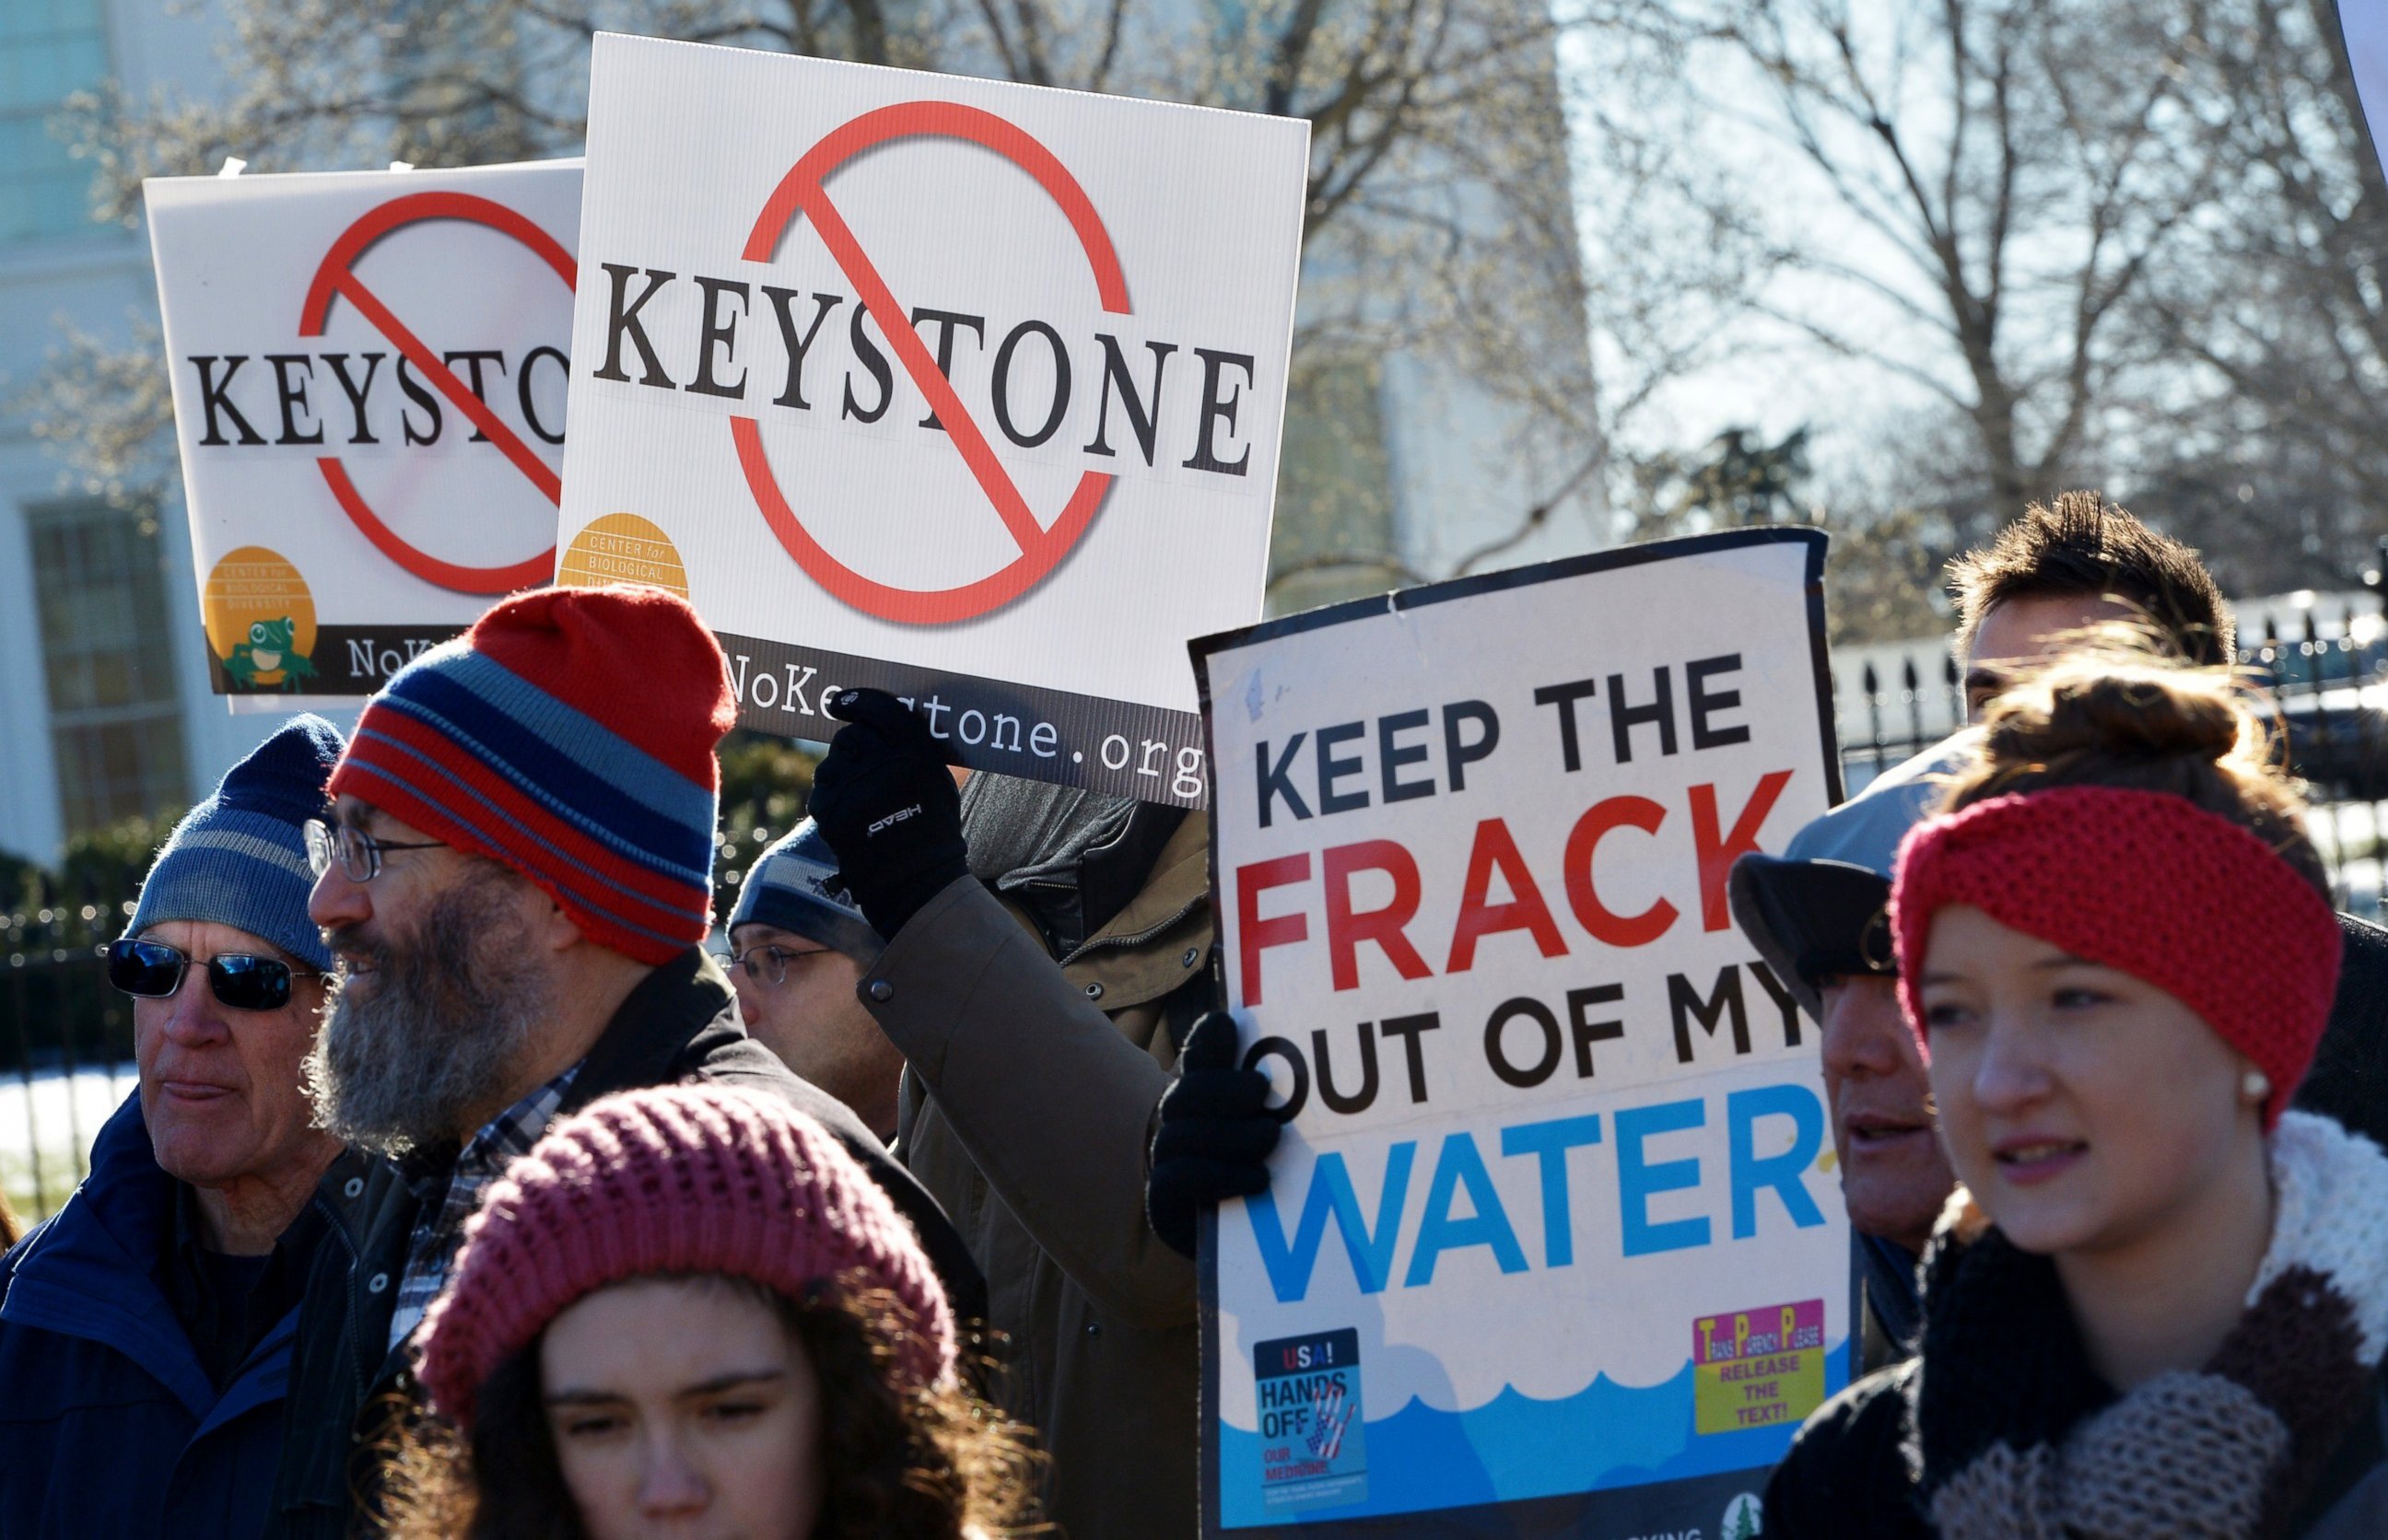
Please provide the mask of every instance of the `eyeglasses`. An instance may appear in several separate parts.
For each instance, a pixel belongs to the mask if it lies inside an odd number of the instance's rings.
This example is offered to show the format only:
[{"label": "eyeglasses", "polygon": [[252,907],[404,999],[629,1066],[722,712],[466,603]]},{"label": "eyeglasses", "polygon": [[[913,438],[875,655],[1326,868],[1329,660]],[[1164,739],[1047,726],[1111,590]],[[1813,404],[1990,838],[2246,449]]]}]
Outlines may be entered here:
[{"label": "eyeglasses", "polygon": [[440,848],[441,841],[395,841],[379,839],[354,826],[331,824],[316,818],[303,826],[309,865],[317,877],[324,876],[336,859],[349,880],[361,883],[369,882],[379,873],[385,852]]},{"label": "eyeglasses", "polygon": [[[234,1009],[262,1012],[278,1009],[289,1004],[292,977],[322,978],[318,970],[295,970],[279,959],[264,955],[227,953],[218,954],[205,964],[212,994],[222,1004]],[[170,998],[177,992],[193,960],[180,950],[159,942],[120,938],[106,948],[107,971],[109,982],[124,993],[144,998]]]},{"label": "eyeglasses", "polygon": [[761,943],[739,953],[716,953],[729,967],[743,969],[751,981],[775,988],[784,983],[788,963],[793,959],[816,955],[829,949],[823,948],[793,949],[771,943]]}]

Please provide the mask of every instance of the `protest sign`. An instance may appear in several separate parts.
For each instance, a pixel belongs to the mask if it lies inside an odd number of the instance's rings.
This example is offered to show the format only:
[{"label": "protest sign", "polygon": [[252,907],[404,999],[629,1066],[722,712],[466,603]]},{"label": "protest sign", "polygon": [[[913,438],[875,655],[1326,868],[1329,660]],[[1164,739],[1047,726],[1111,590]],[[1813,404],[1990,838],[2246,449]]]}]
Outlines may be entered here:
[{"label": "protest sign", "polygon": [[411,656],[463,630],[500,595],[551,579],[565,427],[581,162],[561,161],[457,170],[150,179],[145,186],[203,620],[219,694],[369,695]]},{"label": "protest sign", "polygon": [[730,652],[743,725],[791,737],[830,737],[820,701],[839,687],[878,686],[908,700],[968,765],[1195,806],[1208,792],[1185,640],[1257,617],[1264,575],[1306,173],[1304,122],[730,49],[601,34],[593,56],[570,448],[562,522],[566,567],[583,551],[617,574],[652,565],[677,577]]},{"label": "protest sign", "polygon": [[2388,111],[2388,10],[2375,5],[2334,6],[2343,43],[2374,155],[2381,155],[2382,135],[2388,123],[2382,113]]},{"label": "protest sign", "polygon": [[1731,920],[1725,876],[1738,853],[1781,844],[1838,797],[1823,629],[1821,533],[1767,527],[1617,550],[1323,609],[1194,644],[1217,778],[1212,812],[1222,955],[1248,1064],[1266,1069],[1290,1113],[1266,1195],[1221,1205],[1204,1242],[1205,1532],[1337,1534],[1338,1521],[1435,1510],[1437,1534],[1569,1533],[1592,1539],[1756,1534],[1757,1494],[1802,1418],[1848,1380],[1852,1357],[1850,1258],[1812,1027]]}]

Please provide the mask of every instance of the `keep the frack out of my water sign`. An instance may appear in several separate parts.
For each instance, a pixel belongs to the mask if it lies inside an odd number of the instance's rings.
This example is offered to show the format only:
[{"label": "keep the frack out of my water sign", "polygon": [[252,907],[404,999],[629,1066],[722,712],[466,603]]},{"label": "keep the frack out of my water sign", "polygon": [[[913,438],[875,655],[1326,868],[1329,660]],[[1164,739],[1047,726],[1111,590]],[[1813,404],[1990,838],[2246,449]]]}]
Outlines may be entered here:
[{"label": "keep the frack out of my water sign", "polygon": [[1194,646],[1217,772],[1213,820],[1223,955],[1247,1064],[1266,1069],[1291,1115],[1265,1196],[1222,1205],[1205,1247],[1205,1533],[1249,1532],[1441,1509],[1439,1534],[1509,1534],[1526,1504],[1543,1530],[1596,1536],[1735,1533],[1799,1420],[1848,1378],[1850,1264],[1812,1029],[1731,920],[1725,877],[1738,853],[1780,846],[1837,796],[1822,630],[1822,534],[1767,528],[1607,552],[1292,616]]},{"label": "keep the frack out of my water sign", "polygon": [[562,523],[565,557],[619,575],[647,568],[680,582],[730,652],[744,725],[796,738],[830,736],[820,701],[837,687],[881,687],[908,700],[968,765],[1194,806],[1208,796],[1186,639],[1259,615],[1276,474],[1306,171],[1307,124],[1292,120],[729,49],[601,34],[593,57],[569,456]]},{"label": "keep the frack out of my water sign", "polygon": [[566,160],[457,170],[150,179],[145,187],[204,624],[216,690],[228,694],[364,695],[413,655],[467,627],[499,595],[548,582],[553,572],[582,163]]}]

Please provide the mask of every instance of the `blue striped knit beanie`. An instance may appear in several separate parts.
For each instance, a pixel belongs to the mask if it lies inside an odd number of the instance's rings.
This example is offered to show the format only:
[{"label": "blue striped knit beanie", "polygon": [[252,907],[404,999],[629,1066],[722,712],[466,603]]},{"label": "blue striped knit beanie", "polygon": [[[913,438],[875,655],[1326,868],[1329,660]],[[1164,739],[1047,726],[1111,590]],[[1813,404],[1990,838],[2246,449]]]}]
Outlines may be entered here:
[{"label": "blue striped knit beanie", "polygon": [[337,728],[319,716],[297,715],[226,774],[214,794],[184,817],[159,852],[145,879],[127,935],[138,936],[149,927],[172,920],[221,923],[259,937],[317,969],[329,970],[335,961],[307,910],[313,879],[305,845],[304,824],[328,812],[327,780],[344,747]]},{"label": "blue striped knit beanie", "polygon": [[546,587],[498,602],[462,637],[419,655],[369,701],[330,786],[335,795],[351,794],[447,845],[510,865],[553,896],[590,941],[655,966],[701,942],[710,930],[712,863],[719,771],[715,750],[736,714],[725,656],[689,602],[660,588],[618,585],[589,588]]},{"label": "blue striped knit beanie", "polygon": [[864,916],[841,877],[835,854],[809,817],[767,851],[747,872],[737,904],[725,928],[731,932],[749,923],[762,924],[802,936],[842,953],[869,966],[876,961],[885,942]]}]

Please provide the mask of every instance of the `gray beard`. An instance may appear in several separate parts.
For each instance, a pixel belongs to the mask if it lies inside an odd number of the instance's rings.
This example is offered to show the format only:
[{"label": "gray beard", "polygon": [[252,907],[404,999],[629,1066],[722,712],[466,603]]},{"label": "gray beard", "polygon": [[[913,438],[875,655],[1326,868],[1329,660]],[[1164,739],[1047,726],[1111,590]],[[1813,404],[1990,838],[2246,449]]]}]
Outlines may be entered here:
[{"label": "gray beard", "polygon": [[[470,1134],[465,1119],[497,1089],[508,1084],[527,1054],[540,1024],[552,1016],[553,989],[534,959],[505,890],[510,874],[492,871],[473,876],[438,896],[414,934],[400,943],[365,940],[375,982],[362,996],[348,988],[345,965],[327,1004],[324,1019],[303,1069],[303,1080],[319,1125],[348,1144],[389,1156]],[[341,939],[354,950],[360,938]]]}]

